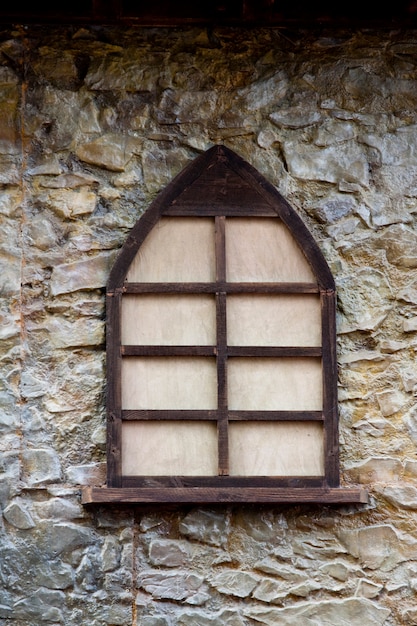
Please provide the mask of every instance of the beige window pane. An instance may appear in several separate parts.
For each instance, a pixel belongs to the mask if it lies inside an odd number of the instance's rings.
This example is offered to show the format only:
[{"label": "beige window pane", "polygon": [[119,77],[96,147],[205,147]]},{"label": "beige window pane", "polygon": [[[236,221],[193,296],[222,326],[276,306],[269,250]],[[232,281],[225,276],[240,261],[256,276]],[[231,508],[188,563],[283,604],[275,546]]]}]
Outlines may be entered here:
[{"label": "beige window pane", "polygon": [[125,295],[122,299],[122,344],[133,345],[137,344],[152,345],[214,345],[216,341],[216,313],[214,297],[209,295]]},{"label": "beige window pane", "polygon": [[277,218],[228,218],[226,222],[226,275],[229,282],[316,282],[312,270],[304,255],[286,226]]},{"label": "beige window pane", "polygon": [[229,358],[228,363],[228,377],[229,409],[234,410],[322,410],[322,376],[321,359],[315,358]]},{"label": "beige window pane", "polygon": [[318,295],[242,295],[229,295],[227,299],[227,326],[228,344],[232,346],[321,346],[321,316],[320,299]]},{"label": "beige window pane", "polygon": [[122,360],[122,409],[128,410],[141,409],[153,410],[186,409],[191,410],[203,409],[207,410],[217,408],[217,375],[215,359],[196,357],[167,358],[163,357],[127,357]]},{"label": "beige window pane", "polygon": [[285,422],[232,422],[229,427],[230,474],[242,476],[320,476],[324,475],[324,462],[323,431],[321,423]]},{"label": "beige window pane", "polygon": [[212,282],[215,278],[215,253],[214,220],[209,218],[165,218],[160,219],[148,235],[139,250],[130,266],[127,276],[128,282]]},{"label": "beige window pane", "polygon": [[179,475],[190,476],[217,475],[218,471],[217,462],[217,432],[215,423],[207,422],[152,421],[148,422],[124,422],[122,426],[122,473],[127,476],[132,475]]}]

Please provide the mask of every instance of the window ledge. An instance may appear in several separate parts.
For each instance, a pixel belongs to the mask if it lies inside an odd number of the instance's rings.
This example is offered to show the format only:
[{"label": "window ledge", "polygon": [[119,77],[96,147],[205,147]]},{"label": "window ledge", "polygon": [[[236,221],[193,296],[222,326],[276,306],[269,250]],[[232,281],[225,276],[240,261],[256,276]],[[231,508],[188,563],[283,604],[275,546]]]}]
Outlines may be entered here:
[{"label": "window ledge", "polygon": [[86,505],[91,504],[144,503],[200,503],[204,504],[223,503],[288,503],[299,504],[303,503],[344,504],[355,503],[364,504],[368,503],[368,494],[366,490],[358,487],[318,488],[276,488],[264,487],[222,488],[192,487],[146,488],[140,487],[120,488],[98,487],[85,487],[82,491],[82,504]]}]

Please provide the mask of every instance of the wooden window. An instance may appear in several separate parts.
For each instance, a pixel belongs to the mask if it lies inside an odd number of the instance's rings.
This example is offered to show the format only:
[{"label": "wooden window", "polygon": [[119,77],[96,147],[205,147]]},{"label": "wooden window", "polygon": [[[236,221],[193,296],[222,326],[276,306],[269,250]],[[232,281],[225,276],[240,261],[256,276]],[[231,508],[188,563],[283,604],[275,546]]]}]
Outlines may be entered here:
[{"label": "wooden window", "polygon": [[273,187],[247,163],[224,146],[216,146],[195,160],[164,190],[133,228],[112,270],[107,289],[107,396],[108,408],[107,487],[84,489],[83,502],[365,502],[367,494],[360,488],[339,486],[336,343],[335,338],[335,285],[327,263],[299,216]]}]

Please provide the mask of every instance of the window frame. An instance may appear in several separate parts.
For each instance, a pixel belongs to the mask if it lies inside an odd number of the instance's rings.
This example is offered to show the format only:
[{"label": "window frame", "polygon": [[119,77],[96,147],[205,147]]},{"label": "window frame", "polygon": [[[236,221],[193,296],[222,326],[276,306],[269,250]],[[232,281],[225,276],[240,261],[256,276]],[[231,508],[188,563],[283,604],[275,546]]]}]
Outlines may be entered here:
[{"label": "window frame", "polygon": [[[368,501],[366,492],[360,487],[340,486],[337,390],[336,318],[336,293],[334,280],[326,260],[301,218],[272,185],[248,163],[225,146],[216,145],[196,159],[163,190],[132,229],[110,273],[106,292],[107,327],[107,487],[88,487],[83,490],[84,504],[104,502],[191,502],[195,503],[238,502],[289,502],[356,503]],[[140,477],[122,476],[122,424],[125,419],[160,419],[215,419],[218,427],[219,453],[219,471],[217,476],[203,477],[188,476]],[[218,378],[218,407],[210,418],[207,411],[170,411],[168,417],[161,411],[136,411],[122,410],[121,391],[122,357],[160,355],[160,356],[215,355]],[[324,476],[230,476],[228,470],[228,426],[231,420],[266,420],[270,419],[282,421],[319,421],[323,422],[324,452]],[[249,413],[228,410],[226,381],[227,359],[234,356],[257,357],[261,356],[284,357],[316,356],[322,359],[323,411],[310,412],[274,411],[274,415],[259,411]],[[226,297],[230,293],[260,294],[319,294],[321,310],[322,347],[232,347],[227,345],[226,324]],[[121,340],[121,303],[124,295],[141,293],[211,293],[216,299],[216,346],[123,346]],[[125,278],[139,248],[162,217],[191,217],[211,217],[215,221],[216,279],[213,283],[128,283]],[[316,283],[231,283],[226,280],[225,222],[230,217],[278,217],[290,232],[303,253],[316,279]]]}]

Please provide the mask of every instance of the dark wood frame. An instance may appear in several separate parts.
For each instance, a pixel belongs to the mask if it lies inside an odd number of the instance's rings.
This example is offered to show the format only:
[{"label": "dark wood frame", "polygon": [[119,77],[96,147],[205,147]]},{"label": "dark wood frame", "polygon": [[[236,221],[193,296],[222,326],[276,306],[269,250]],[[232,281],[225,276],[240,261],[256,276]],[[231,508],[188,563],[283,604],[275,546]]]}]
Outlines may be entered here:
[{"label": "dark wood frame", "polygon": [[313,3],[306,0],[294,4],[288,0],[277,2],[269,0],[230,0],[219,2],[213,0],[199,5],[188,0],[173,3],[159,2],[135,2],[129,7],[125,0],[92,0],[82,3],[62,3],[58,6],[49,2],[31,3],[27,2],[9,3],[0,8],[0,22],[9,24],[20,23],[51,24],[95,24],[161,27],[192,26],[230,26],[286,28],[349,27],[416,28],[416,12],[412,2],[380,6],[376,12],[373,6],[365,7],[349,3]]},{"label": "dark wood frame", "polygon": [[[340,486],[339,475],[336,338],[335,317],[336,298],[334,281],[325,259],[302,220],[281,195],[250,165],[224,146],[215,146],[192,162],[157,198],[131,231],[112,269],[107,286],[107,486],[102,488],[87,487],[83,491],[83,503],[116,502],[314,502],[332,503],[367,502],[367,493],[361,488]],[[219,476],[206,477],[154,477],[122,476],[121,433],[123,420],[150,420],[217,420],[219,450]],[[230,420],[251,420],[306,421],[322,421],[324,432],[325,469],[323,477],[241,477],[228,475],[228,425]],[[121,410],[121,360],[129,356],[216,356],[218,376],[218,406],[216,411],[150,411]],[[227,359],[232,356],[284,356],[288,357],[305,356],[321,358],[323,373],[323,411],[229,411],[227,407]],[[226,330],[226,297],[228,293],[320,294],[323,342],[321,347],[227,347]],[[216,280],[211,283],[126,283],[127,272],[141,244],[162,216],[209,216],[215,218]],[[309,263],[317,283],[227,283],[225,269],[225,218],[238,216],[279,217],[295,238]],[[217,346],[134,346],[121,344],[121,301],[123,294],[138,294],[142,293],[193,294],[212,293],[216,298]]]}]

